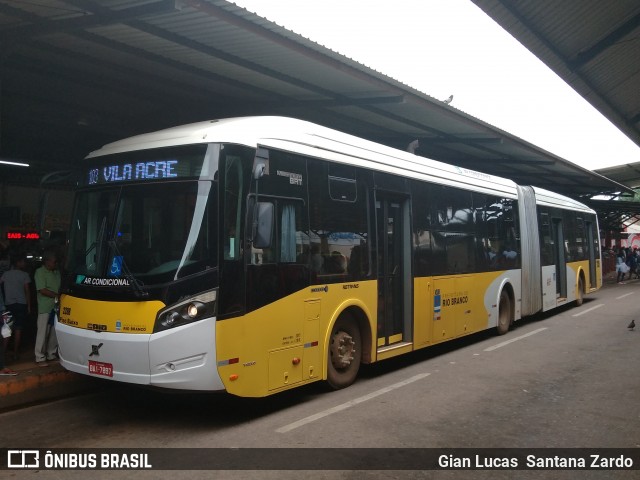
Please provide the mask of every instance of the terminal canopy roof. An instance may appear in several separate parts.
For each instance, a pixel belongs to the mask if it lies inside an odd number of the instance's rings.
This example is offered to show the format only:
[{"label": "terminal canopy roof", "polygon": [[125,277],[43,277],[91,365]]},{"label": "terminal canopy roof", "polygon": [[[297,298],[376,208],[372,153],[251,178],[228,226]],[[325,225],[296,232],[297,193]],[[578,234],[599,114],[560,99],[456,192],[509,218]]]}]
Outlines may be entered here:
[{"label": "terminal canopy roof", "polygon": [[[623,225],[631,225],[640,226],[640,204],[637,193],[633,199],[624,199],[624,201],[615,201],[600,199],[594,199],[587,201],[591,207],[598,212],[601,226],[610,231],[618,231],[622,230]],[[597,173],[627,186],[636,190],[640,188],[640,163],[632,163],[597,170]]]},{"label": "terminal canopy roof", "polygon": [[420,142],[415,154],[476,170],[510,178],[523,185],[535,185],[575,197],[631,192],[627,187],[572,163],[410,87],[223,0],[50,0],[26,1],[0,0],[1,89],[0,108],[0,158],[31,163],[31,169],[0,166],[0,178],[15,184],[64,179],[64,171],[73,167],[89,152],[110,141],[140,133],[196,121],[234,116],[269,114],[301,118],[405,150],[416,139]]}]

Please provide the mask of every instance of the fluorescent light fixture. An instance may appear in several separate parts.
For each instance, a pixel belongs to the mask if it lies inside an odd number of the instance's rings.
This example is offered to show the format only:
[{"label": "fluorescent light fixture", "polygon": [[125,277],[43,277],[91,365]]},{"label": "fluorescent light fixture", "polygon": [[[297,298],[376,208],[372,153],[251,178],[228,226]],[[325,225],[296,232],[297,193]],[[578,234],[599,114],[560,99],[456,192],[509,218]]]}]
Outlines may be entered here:
[{"label": "fluorescent light fixture", "polygon": [[29,167],[30,165],[26,163],[17,162],[5,160],[0,159],[0,164],[4,164],[13,166],[24,167]]}]

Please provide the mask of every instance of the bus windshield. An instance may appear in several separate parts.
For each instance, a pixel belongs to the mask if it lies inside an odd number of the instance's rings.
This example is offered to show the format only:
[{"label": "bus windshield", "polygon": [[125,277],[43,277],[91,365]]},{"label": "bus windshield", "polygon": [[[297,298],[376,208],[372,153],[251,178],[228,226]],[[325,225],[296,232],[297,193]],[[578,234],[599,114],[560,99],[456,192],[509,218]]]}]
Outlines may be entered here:
[{"label": "bus windshield", "polygon": [[[160,180],[122,183],[97,183],[77,194],[70,237],[67,265],[67,272],[75,276],[77,284],[105,286],[127,286],[133,281],[139,285],[150,285],[167,282],[208,269],[217,268],[217,183],[208,175],[189,179],[165,181]],[[109,158],[113,165],[122,165],[117,158]],[[205,161],[204,151],[200,158],[200,165]],[[155,151],[152,158],[160,158]]]}]

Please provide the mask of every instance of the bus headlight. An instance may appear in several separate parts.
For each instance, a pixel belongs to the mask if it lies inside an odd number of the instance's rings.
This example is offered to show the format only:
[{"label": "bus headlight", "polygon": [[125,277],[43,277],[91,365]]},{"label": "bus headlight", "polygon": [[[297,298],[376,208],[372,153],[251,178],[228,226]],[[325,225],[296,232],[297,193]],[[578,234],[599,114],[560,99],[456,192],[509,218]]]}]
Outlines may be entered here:
[{"label": "bus headlight", "polygon": [[167,315],[166,316],[166,317],[162,324],[167,327],[173,326],[174,324],[175,323],[180,321],[181,317],[179,313],[175,311],[174,311]]},{"label": "bus headlight", "polygon": [[187,310],[187,314],[190,318],[194,319],[198,317],[200,311],[201,312],[206,307],[205,305],[199,302],[193,302],[188,305]]},{"label": "bus headlight", "polygon": [[179,303],[170,306],[158,312],[155,323],[154,329],[154,333],[215,316],[216,312],[216,308],[217,290],[211,290],[194,296]]}]

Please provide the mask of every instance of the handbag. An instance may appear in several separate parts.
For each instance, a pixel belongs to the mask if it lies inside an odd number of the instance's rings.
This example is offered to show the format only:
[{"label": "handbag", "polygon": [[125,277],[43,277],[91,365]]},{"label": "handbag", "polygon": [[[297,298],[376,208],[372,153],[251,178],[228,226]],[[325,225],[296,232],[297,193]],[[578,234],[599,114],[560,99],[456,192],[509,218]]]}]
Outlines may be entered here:
[{"label": "handbag", "polygon": [[2,326],[0,329],[0,335],[4,338],[9,338],[12,334],[12,329],[13,321],[11,312],[5,310],[2,314]]}]

